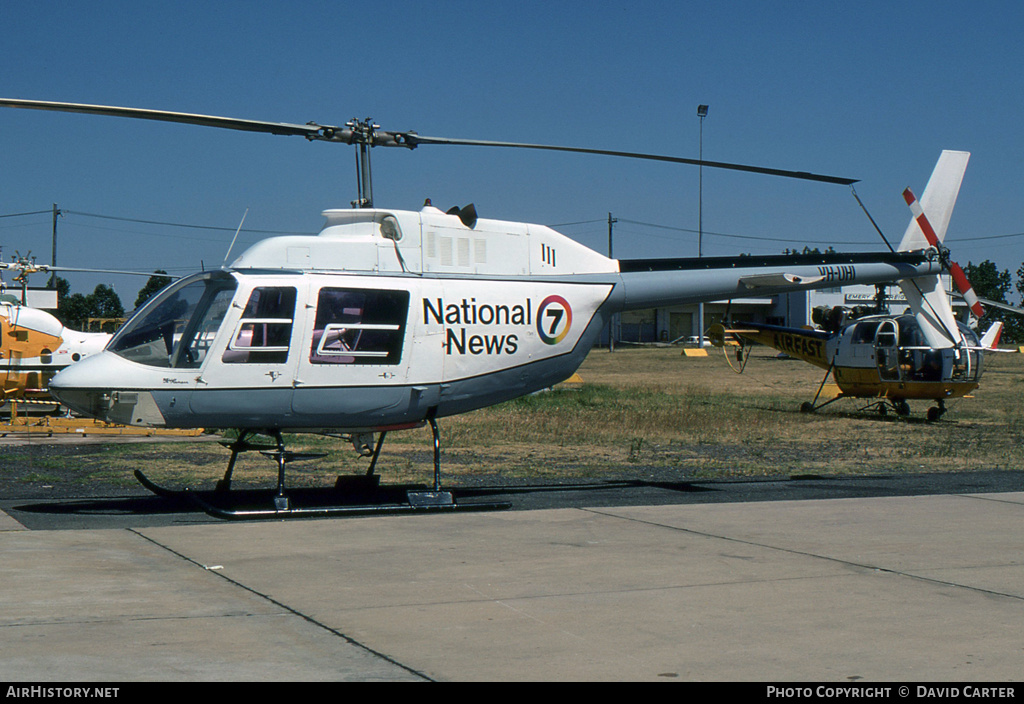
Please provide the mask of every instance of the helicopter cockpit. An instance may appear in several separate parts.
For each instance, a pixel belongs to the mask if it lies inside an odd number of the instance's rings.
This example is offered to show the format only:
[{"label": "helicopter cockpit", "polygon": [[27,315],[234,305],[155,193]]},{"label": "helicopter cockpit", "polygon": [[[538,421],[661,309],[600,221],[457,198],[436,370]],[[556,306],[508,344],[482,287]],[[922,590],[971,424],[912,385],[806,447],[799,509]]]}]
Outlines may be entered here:
[{"label": "helicopter cockpit", "polygon": [[936,349],[929,345],[915,316],[907,314],[896,316],[870,316],[853,323],[843,331],[843,339],[853,348],[870,349],[882,381],[916,381],[929,382],[952,381],[977,381],[981,374],[980,342],[977,334],[965,324],[957,322],[965,346]]},{"label": "helicopter cockpit", "polygon": [[213,338],[224,319],[237,287],[237,280],[229,274],[221,272],[211,272],[188,277],[170,286],[127,323],[110,342],[108,350],[131,361],[150,366],[176,368],[197,368],[202,364]]}]

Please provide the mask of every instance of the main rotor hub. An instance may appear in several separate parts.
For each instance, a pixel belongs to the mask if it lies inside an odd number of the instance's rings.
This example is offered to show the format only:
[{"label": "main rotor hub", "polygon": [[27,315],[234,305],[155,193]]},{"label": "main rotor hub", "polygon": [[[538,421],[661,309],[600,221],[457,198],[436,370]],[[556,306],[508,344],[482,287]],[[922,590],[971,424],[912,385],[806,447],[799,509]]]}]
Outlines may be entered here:
[{"label": "main rotor hub", "polygon": [[360,120],[354,118],[344,124],[351,130],[352,138],[350,143],[359,144],[365,144],[371,146],[376,146],[375,138],[376,130],[380,128],[380,125],[374,123],[371,118]]}]

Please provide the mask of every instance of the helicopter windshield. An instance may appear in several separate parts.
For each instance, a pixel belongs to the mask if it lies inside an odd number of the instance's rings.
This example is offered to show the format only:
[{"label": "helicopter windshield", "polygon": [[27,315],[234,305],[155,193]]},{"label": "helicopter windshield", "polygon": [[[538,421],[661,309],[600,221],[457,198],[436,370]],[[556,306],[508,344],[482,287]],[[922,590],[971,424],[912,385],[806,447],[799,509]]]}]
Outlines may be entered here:
[{"label": "helicopter windshield", "polygon": [[217,271],[187,278],[169,287],[148,302],[112,339],[108,349],[124,358],[143,364],[160,367],[195,368],[200,366],[227,311],[237,286],[235,278]]},{"label": "helicopter windshield", "polygon": [[981,344],[978,336],[976,332],[965,324],[958,321],[957,325],[969,346],[977,347]]},{"label": "helicopter windshield", "polygon": [[[903,315],[896,318],[899,328],[899,347],[929,347],[927,339],[922,331],[918,321],[913,315]],[[980,342],[976,332],[962,322],[957,321],[957,326],[967,345],[973,347],[978,347]]]}]

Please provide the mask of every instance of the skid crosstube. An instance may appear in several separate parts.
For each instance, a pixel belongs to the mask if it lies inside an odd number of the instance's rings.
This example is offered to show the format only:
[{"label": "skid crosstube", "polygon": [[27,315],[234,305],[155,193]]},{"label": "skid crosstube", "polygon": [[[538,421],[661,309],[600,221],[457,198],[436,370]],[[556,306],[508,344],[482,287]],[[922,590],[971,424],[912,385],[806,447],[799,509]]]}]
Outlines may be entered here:
[{"label": "skid crosstube", "polygon": [[[153,493],[165,498],[187,502],[214,517],[228,519],[293,518],[440,512],[496,510],[509,508],[511,504],[504,502],[457,504],[452,492],[440,488],[440,437],[435,419],[428,420],[432,430],[434,471],[433,487],[380,487],[378,479],[373,473],[386,433],[382,432],[373,452],[369,473],[362,476],[340,477],[334,489],[285,489],[285,474],[289,463],[324,456],[320,454],[298,453],[286,450],[280,432],[271,433],[276,439],[275,446],[253,445],[247,441],[252,432],[243,432],[232,444],[225,444],[232,452],[226,474],[214,491],[199,491],[189,488],[177,490],[160,486],[137,469],[134,474],[138,481]],[[278,464],[278,480],[276,490],[246,491],[230,489],[231,476],[238,453],[255,449]]]}]

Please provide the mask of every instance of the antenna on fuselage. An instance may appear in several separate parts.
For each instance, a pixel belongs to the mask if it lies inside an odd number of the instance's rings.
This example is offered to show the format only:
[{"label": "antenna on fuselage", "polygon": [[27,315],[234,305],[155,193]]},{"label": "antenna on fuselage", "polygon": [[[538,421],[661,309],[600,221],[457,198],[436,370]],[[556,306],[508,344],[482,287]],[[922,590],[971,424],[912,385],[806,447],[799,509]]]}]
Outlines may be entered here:
[{"label": "antenna on fuselage", "polygon": [[248,212],[248,207],[242,217],[242,218],[225,256],[223,264],[227,265],[229,257],[238,235],[243,225]]}]

